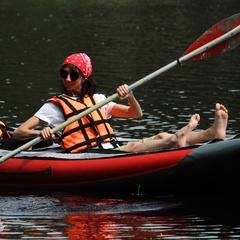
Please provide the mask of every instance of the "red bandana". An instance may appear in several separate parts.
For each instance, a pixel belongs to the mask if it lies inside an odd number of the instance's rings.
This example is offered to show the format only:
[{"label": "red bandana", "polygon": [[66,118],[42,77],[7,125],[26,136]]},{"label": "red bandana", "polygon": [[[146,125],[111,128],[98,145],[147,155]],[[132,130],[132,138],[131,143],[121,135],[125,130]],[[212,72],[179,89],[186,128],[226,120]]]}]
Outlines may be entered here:
[{"label": "red bandana", "polygon": [[69,56],[64,60],[63,65],[67,64],[71,64],[78,68],[83,74],[85,79],[86,79],[92,75],[93,70],[91,62],[91,59],[84,53],[76,53],[78,54],[73,54]]}]

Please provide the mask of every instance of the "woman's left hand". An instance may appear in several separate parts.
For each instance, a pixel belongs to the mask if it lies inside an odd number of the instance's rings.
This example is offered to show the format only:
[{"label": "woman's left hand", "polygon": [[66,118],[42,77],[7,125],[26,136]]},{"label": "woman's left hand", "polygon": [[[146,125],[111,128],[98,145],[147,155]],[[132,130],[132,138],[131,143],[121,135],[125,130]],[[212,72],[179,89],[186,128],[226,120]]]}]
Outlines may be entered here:
[{"label": "woman's left hand", "polygon": [[133,92],[128,90],[128,86],[129,85],[125,84],[120,86],[117,88],[117,91],[119,99],[125,99],[133,95]]}]

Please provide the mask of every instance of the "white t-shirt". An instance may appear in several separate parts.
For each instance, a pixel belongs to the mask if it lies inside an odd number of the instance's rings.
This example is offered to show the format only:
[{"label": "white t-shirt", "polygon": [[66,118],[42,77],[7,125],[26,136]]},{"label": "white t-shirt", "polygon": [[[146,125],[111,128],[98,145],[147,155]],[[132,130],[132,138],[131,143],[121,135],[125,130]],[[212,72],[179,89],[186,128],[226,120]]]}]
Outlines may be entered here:
[{"label": "white t-shirt", "polygon": [[[46,126],[49,126],[53,128],[61,124],[65,121],[65,118],[61,107],[57,105],[50,102],[48,102],[46,103],[33,115],[40,119],[44,122]],[[103,106],[102,107],[103,111],[105,112],[108,119],[112,117],[109,113],[112,109],[115,103],[111,101]],[[94,94],[94,96],[98,102],[100,102],[107,98],[102,94]],[[61,132],[58,132],[58,134],[61,134]],[[73,99],[75,98],[73,97],[72,97]]]}]

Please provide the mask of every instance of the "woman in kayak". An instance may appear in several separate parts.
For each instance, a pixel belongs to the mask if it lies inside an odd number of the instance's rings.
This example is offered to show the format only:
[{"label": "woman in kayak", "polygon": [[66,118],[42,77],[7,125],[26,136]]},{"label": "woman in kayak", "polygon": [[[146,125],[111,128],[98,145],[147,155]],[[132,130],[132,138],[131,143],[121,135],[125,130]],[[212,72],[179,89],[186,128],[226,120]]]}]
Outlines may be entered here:
[{"label": "woman in kayak", "polygon": [[[215,138],[225,139],[228,115],[227,109],[221,104],[216,103],[215,122],[211,127],[203,131],[197,132],[191,132],[197,125],[200,118],[199,114],[194,114],[190,119],[188,124],[174,134],[166,133],[160,133],[152,137],[135,142],[131,142],[125,145],[120,146],[114,134],[114,132],[108,120],[111,116],[129,118],[139,118],[143,116],[141,108],[132,91],[128,91],[128,86],[125,84],[118,87],[117,91],[119,99],[127,99],[129,105],[119,104],[111,101],[100,108],[95,110],[56,133],[59,137],[59,143],[66,152],[80,152],[85,151],[90,148],[100,147],[101,148],[111,148],[128,152],[137,152],[158,150],[179,147],[183,147],[186,143],[190,145],[209,141]],[[84,53],[77,53],[69,56],[65,59],[59,71],[61,76],[62,94],[53,97],[47,100],[45,104],[29,119],[15,130],[12,137],[19,140],[31,139],[40,135],[45,140],[56,137],[51,130],[73,116],[83,111],[92,107],[99,102],[107,98],[101,94],[96,94],[96,85],[92,78],[92,68],[91,59]],[[36,126],[44,126],[43,130],[37,130]]]}]

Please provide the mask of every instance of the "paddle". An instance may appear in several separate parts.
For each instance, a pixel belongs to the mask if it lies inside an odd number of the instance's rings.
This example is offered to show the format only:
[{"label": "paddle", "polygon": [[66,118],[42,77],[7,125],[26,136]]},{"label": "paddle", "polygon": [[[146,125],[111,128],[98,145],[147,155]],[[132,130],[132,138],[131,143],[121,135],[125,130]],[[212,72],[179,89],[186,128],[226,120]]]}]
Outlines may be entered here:
[{"label": "paddle", "polygon": [[[236,14],[218,23],[212,27],[207,31],[190,46],[183,55],[182,57],[163,67],[141,79],[129,86],[129,90],[132,90],[145,83],[157,76],[179,64],[181,65],[184,61],[191,60],[197,60],[216,55],[217,54],[228,51],[236,47],[240,44],[240,14]],[[118,93],[116,93],[102,101],[90,108],[82,112],[52,129],[53,133],[56,133],[70,124],[89,114],[94,111],[118,97]],[[0,158],[0,163],[3,162],[9,158],[14,156],[22,151],[23,151],[43,140],[41,136],[39,136],[18,148],[10,152],[4,156]]]},{"label": "paddle", "polygon": [[[223,35],[223,34],[228,32],[239,25],[240,23],[240,14],[237,14],[223,20],[212,27],[208,30],[193,43],[184,53],[184,55],[185,55],[202,46],[210,42]],[[219,54],[223,52],[226,52],[236,47],[240,44],[240,35],[235,35],[234,39],[230,37],[230,38],[223,41],[217,45],[212,47],[212,48],[202,52],[201,54],[197,55],[190,59],[191,60],[198,60]]]}]

